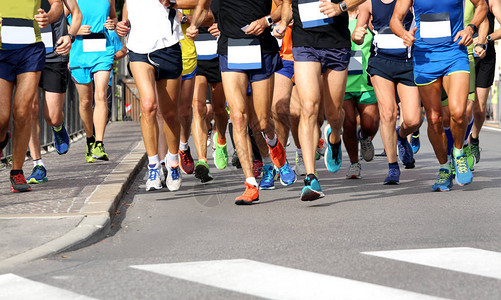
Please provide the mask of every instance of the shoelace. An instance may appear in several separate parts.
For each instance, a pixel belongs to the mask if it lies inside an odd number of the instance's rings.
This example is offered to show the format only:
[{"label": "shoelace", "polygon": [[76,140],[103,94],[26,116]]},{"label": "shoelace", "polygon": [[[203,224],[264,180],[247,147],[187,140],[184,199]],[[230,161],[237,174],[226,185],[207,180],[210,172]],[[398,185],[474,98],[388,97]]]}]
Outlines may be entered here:
[{"label": "shoelace", "polygon": [[446,171],[440,170],[437,180],[437,183],[441,184],[446,182],[447,181],[449,177],[449,173],[444,172]]},{"label": "shoelace", "polygon": [[458,169],[459,173],[467,173],[468,169],[467,160],[466,162],[466,158],[464,155],[458,156],[460,157],[455,158],[456,165]]},{"label": "shoelace", "polygon": [[179,172],[177,167],[175,168],[171,168],[171,176],[172,180],[178,180],[179,178]]},{"label": "shoelace", "polygon": [[262,166],[264,167],[258,168],[263,171],[263,180],[267,181],[272,180],[274,179],[273,168],[272,166],[266,166],[268,167]]},{"label": "shoelace", "polygon": [[285,175],[290,174],[291,172],[291,170],[288,163],[286,162],[280,169],[279,167],[280,173],[281,173]]},{"label": "shoelace", "polygon": [[44,170],[42,166],[40,165],[38,165],[34,167],[33,173],[38,175],[42,175],[44,174]]},{"label": "shoelace", "polygon": [[254,189],[248,186],[246,186],[246,190],[244,192],[242,196],[246,197],[253,198],[255,191],[254,193]]},{"label": "shoelace", "polygon": [[21,174],[16,175],[12,176],[13,180],[15,184],[27,184],[27,182],[23,175]]},{"label": "shoelace", "polygon": [[149,175],[148,179],[154,181],[152,180],[156,180],[157,176],[161,175],[160,174],[159,169],[149,169]]},{"label": "shoelace", "polygon": [[185,165],[193,163],[193,158],[191,156],[187,151],[180,151],[181,153],[181,158],[183,161],[183,162]]}]

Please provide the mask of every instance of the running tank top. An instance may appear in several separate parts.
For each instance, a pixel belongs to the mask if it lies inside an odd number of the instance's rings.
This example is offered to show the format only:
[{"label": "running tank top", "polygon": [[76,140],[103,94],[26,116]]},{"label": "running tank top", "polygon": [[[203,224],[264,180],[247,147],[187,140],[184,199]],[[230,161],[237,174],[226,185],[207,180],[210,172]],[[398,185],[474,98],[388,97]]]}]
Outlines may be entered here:
[{"label": "running tank top", "polygon": [[38,10],[41,4],[40,0],[0,0],[0,20],[2,21],[0,25],[0,50],[7,50],[20,49],[32,44],[43,41],[41,39],[40,29],[37,22],[34,20],[34,16],[38,14]]},{"label": "running tank top", "polygon": [[[107,29],[104,26],[110,13],[110,5],[109,0],[79,0],[78,5],[82,14],[82,20],[81,25],[90,25],[91,34],[85,36],[77,35],[70,51],[70,57],[69,68],[84,68],[93,67],[100,63],[107,63],[112,64],[114,59],[114,46]],[[68,23],[71,24],[71,14],[68,18]]]},{"label": "running tank top", "polygon": [[[351,92],[361,92],[372,91],[374,87],[372,87],[367,84],[367,80],[368,76],[366,72],[368,61],[370,54],[371,42],[373,38],[372,34],[367,28],[367,33],[364,38],[362,45],[358,45],[352,41],[351,44],[351,51],[350,62],[348,68],[348,72],[346,88],[346,93]],[[356,27],[357,19],[349,20],[349,27],[351,34]]]},{"label": "running tank top", "polygon": [[[63,36],[68,34],[67,21],[64,14],[64,9],[61,15],[58,20],[51,24],[46,29],[42,29],[42,39],[46,47],[47,51],[46,58],[46,62],[68,62],[69,60],[68,54],[63,56],[56,53],[55,50],[57,45],[57,41]],[[41,6],[47,13],[51,7],[48,0],[42,0]],[[43,37],[43,35],[50,35],[49,39]],[[48,43],[52,40],[52,44]],[[48,31],[44,33],[43,31]]]},{"label": "running tank top", "polygon": [[[397,0],[394,0],[390,3],[384,3],[380,0],[372,0],[372,23],[375,34],[372,45],[371,52],[372,56],[379,56],[387,59],[396,60],[407,60],[412,58],[412,47],[405,47],[403,40],[394,34],[391,30],[389,26],[390,21],[393,14],[394,8]],[[410,30],[413,25],[414,17],[411,11],[409,11],[403,21],[403,25],[406,30]]]},{"label": "running tank top", "polygon": [[463,16],[463,0],[414,0],[414,9],[416,25],[418,29],[415,35],[416,40],[414,44],[414,55],[417,61],[440,61],[450,58],[446,52],[457,50],[466,53],[466,47],[452,41],[458,32],[464,29]]},{"label": "running tank top", "polygon": [[[190,59],[195,59],[196,61],[197,55],[197,54],[195,46],[194,41],[190,39],[186,36],[186,29],[191,25],[188,23],[184,23],[186,24],[181,24],[182,28],[183,36],[184,37],[180,42],[182,50],[182,54],[183,60]],[[179,12],[185,15],[192,15],[194,10],[192,9],[183,9]]]}]

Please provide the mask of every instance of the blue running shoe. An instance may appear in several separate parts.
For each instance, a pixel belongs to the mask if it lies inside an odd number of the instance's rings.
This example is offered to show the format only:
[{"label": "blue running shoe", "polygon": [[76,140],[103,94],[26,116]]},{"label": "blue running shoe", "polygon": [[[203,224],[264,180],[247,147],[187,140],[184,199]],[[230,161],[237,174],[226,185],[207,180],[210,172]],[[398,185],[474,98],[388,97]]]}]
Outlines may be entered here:
[{"label": "blue running shoe", "polygon": [[333,145],[331,145],[329,141],[329,137],[331,133],[331,129],[330,126],[326,126],[324,130],[324,138],[327,144],[327,148],[324,157],[324,161],[327,168],[330,172],[335,173],[340,169],[342,161],[342,156],[341,141]]},{"label": "blue running shoe", "polygon": [[70,141],[69,137],[63,122],[60,129],[58,130],[53,127],[52,128],[53,133],[54,137],[54,145],[58,154],[61,155],[65,154],[68,152],[70,145]]},{"label": "blue running shoe", "polygon": [[418,152],[420,149],[420,135],[418,131],[417,134],[418,135],[412,134],[411,137],[410,143],[413,153],[414,154],[418,153]]},{"label": "blue running shoe", "polygon": [[384,182],[385,185],[398,185],[399,183],[400,169],[398,168],[389,168],[388,175],[385,179]]},{"label": "blue running shoe", "polygon": [[415,167],[415,162],[413,156],[413,151],[411,146],[407,140],[406,138],[401,138],[398,133],[400,128],[399,126],[397,129],[397,141],[398,155],[405,167],[405,169],[410,169]]},{"label": "blue running shoe", "polygon": [[302,190],[301,195],[301,201],[312,201],[316,200],[325,196],[322,191],[321,187],[316,176],[312,174],[309,174],[304,180],[305,185]]},{"label": "blue running shoe", "polygon": [[276,178],[277,174],[277,173],[274,166],[272,165],[265,165],[261,168],[263,169],[263,173],[262,178],[259,185],[259,189],[271,190],[276,188],[275,187],[274,182]]},{"label": "blue running shoe", "polygon": [[290,166],[287,160],[286,160],[285,164],[281,168],[277,168],[280,175],[280,181],[282,185],[287,186],[292,184],[296,182],[297,176],[296,178],[296,174],[294,171]]},{"label": "blue running shoe", "polygon": [[452,180],[453,178],[452,172],[450,170],[441,168],[439,171],[439,174],[437,179],[435,183],[432,187],[433,192],[434,191],[439,191],[443,192],[450,191],[450,188],[452,188],[453,184]]},{"label": "blue running shoe", "polygon": [[27,179],[27,183],[30,184],[40,184],[48,181],[48,179],[46,176],[47,173],[45,167],[41,165],[38,165],[33,168],[32,173]]},{"label": "blue running shoe", "polygon": [[473,179],[473,175],[468,165],[466,155],[462,154],[458,156],[453,158],[452,161],[455,171],[455,180],[458,185],[463,186],[471,183]]}]

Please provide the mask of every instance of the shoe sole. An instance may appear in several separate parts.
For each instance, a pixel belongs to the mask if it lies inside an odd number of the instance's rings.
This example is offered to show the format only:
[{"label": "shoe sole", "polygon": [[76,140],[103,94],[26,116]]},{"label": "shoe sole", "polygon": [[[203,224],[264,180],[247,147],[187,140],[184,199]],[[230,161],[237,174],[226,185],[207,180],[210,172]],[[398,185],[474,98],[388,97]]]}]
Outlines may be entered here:
[{"label": "shoe sole", "polygon": [[28,180],[27,183],[30,184],[40,184],[44,183],[48,181],[48,178],[43,178],[42,180],[38,180],[34,178],[32,178]]},{"label": "shoe sole", "polygon": [[210,172],[209,169],[202,165],[200,166],[202,167],[196,167],[194,171],[195,175],[195,178],[199,179],[201,182],[202,183],[206,183],[212,181],[213,179],[210,175],[209,177]]},{"label": "shoe sole", "polygon": [[346,179],[360,179],[361,177],[362,176],[353,175],[351,176],[347,176]]},{"label": "shoe sole", "polygon": [[399,185],[399,182],[397,181],[391,181],[387,182],[384,182],[384,185]]},{"label": "shoe sole", "polygon": [[94,161],[96,160],[109,161],[109,157],[107,156],[100,156],[102,157],[93,156]]},{"label": "shoe sole", "polygon": [[292,182],[288,183],[287,183],[283,181],[282,182],[282,177],[280,177],[280,183],[284,186],[288,186],[294,184],[297,180],[297,176],[295,176],[294,180]]},{"label": "shoe sole", "polygon": [[28,192],[32,190],[31,187],[26,189],[19,190],[13,189],[15,188],[11,186],[11,192],[16,193]]},{"label": "shoe sole", "polygon": [[263,187],[259,186],[259,189],[262,190],[274,190],[275,188],[275,186],[269,187]]},{"label": "shoe sole", "polygon": [[259,198],[256,199],[251,201],[241,200],[235,200],[235,204],[238,205],[251,205],[257,203],[259,203]]},{"label": "shoe sole", "polygon": [[303,195],[302,194],[300,200],[303,201],[314,201],[318,199],[322,198],[325,196],[322,192],[318,192],[313,190],[310,190],[310,193]]},{"label": "shoe sole", "polygon": [[154,187],[146,188],[146,191],[149,191],[147,192],[151,191],[160,190],[164,187],[162,186],[158,187]]}]

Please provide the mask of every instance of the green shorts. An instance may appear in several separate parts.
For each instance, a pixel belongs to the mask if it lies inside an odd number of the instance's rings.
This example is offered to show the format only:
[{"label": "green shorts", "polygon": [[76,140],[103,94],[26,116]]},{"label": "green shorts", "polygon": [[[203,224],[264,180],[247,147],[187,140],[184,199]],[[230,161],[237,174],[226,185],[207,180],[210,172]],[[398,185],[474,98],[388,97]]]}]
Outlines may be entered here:
[{"label": "green shorts", "polygon": [[[468,54],[469,60],[469,67],[470,71],[469,76],[470,74],[469,81],[469,89],[468,100],[473,101],[475,101],[476,87],[475,61],[472,54]],[[442,106],[448,106],[448,97],[443,88],[442,87],[442,91],[441,102]]]},{"label": "green shorts", "polygon": [[377,103],[377,99],[374,91],[372,89],[371,91],[361,92],[349,92],[345,93],[344,100],[348,100],[353,99],[355,100],[357,104],[373,104]]}]

